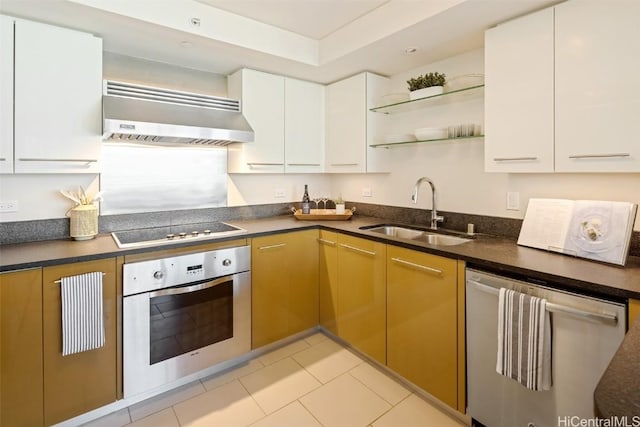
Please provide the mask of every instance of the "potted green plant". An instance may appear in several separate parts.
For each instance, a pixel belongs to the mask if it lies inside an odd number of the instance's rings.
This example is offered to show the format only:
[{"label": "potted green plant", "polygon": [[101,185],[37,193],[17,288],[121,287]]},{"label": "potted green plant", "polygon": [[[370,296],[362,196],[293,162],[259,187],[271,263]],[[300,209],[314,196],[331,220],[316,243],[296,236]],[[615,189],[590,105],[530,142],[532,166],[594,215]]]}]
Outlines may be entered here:
[{"label": "potted green plant", "polygon": [[408,87],[410,92],[410,99],[417,99],[425,97],[437,95],[443,93],[446,80],[446,76],[444,73],[432,72],[407,80]]}]

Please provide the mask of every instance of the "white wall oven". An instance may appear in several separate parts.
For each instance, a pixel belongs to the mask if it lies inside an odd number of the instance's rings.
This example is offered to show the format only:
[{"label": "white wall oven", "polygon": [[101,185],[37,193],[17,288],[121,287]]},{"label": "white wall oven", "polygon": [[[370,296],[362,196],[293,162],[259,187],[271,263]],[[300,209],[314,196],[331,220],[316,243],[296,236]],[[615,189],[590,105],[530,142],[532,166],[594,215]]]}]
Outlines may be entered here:
[{"label": "white wall oven", "polygon": [[251,315],[251,293],[250,246],[238,247],[125,264],[123,270],[123,382],[125,398],[147,391],[250,351]]}]

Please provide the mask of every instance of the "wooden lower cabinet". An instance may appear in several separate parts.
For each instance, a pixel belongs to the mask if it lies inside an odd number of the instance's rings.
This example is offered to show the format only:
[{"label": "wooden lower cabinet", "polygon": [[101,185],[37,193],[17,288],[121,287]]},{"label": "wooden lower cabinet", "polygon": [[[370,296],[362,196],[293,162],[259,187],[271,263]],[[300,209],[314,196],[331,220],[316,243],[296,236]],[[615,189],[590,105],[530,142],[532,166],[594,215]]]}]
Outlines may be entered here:
[{"label": "wooden lower cabinet", "polygon": [[640,300],[630,299],[629,299],[628,322],[628,328],[630,328],[633,324],[636,319],[640,317]]},{"label": "wooden lower cabinet", "polygon": [[42,426],[44,422],[43,411],[43,373],[42,334],[42,270],[38,268],[0,274],[0,426],[6,427],[35,426]]},{"label": "wooden lower cabinet", "polygon": [[[44,384],[44,425],[51,425],[113,402],[117,399],[117,339],[116,258],[53,266],[44,268],[42,285],[43,295],[43,324]],[[103,306],[105,326],[105,345],[101,348],[65,356],[62,355],[61,300],[60,283],[54,283],[64,277],[90,272],[103,272]]]},{"label": "wooden lower cabinet", "polygon": [[338,336],[337,325],[338,287],[337,267],[338,255],[337,243],[338,233],[320,229],[318,242],[319,254],[319,324],[327,330]]},{"label": "wooden lower cabinet", "polygon": [[386,244],[343,234],[337,234],[337,305],[336,328],[337,335],[348,342],[356,348],[384,365],[386,361],[386,265],[385,257]]},{"label": "wooden lower cabinet", "polygon": [[318,230],[314,229],[252,238],[252,348],[257,348],[287,337],[298,332],[314,327],[318,324]]},{"label": "wooden lower cabinet", "polygon": [[458,312],[458,277],[457,261],[451,259],[388,245],[387,252],[387,363],[388,367],[448,405],[458,409],[458,383],[459,357],[464,357],[464,348],[459,355],[458,342],[459,323]]}]

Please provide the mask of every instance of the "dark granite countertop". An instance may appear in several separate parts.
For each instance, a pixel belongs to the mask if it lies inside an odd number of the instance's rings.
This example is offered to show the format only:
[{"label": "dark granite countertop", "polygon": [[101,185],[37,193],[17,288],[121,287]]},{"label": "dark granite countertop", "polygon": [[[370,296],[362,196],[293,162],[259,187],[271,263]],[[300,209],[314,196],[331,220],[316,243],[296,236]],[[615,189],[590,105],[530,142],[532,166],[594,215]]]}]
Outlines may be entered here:
[{"label": "dark granite countertop", "polygon": [[[360,228],[371,225],[389,223],[389,220],[371,217],[355,216],[350,221],[301,221],[289,216],[278,216],[264,219],[224,221],[248,230],[247,235],[231,236],[220,240],[230,240],[298,229],[320,227],[439,255],[464,260],[470,265],[495,271],[505,274],[518,274],[549,282],[555,286],[590,294],[622,299],[627,298],[640,299],[640,258],[631,256],[625,268],[519,246],[513,240],[482,235],[468,243],[455,246],[437,246],[380,235]],[[156,251],[172,247],[198,245],[204,242],[188,242],[170,245],[131,249],[121,249],[117,247],[110,234],[101,234],[94,239],[86,241],[74,241],[70,239],[0,245],[0,271],[6,271],[40,266],[44,266],[138,253]]]},{"label": "dark granite countertop", "polygon": [[603,418],[618,418],[627,417],[627,425],[636,425],[640,420],[640,387],[638,387],[638,381],[640,377],[640,319],[638,319],[629,329],[622,344],[616,353],[597,386],[594,395],[596,415]]}]

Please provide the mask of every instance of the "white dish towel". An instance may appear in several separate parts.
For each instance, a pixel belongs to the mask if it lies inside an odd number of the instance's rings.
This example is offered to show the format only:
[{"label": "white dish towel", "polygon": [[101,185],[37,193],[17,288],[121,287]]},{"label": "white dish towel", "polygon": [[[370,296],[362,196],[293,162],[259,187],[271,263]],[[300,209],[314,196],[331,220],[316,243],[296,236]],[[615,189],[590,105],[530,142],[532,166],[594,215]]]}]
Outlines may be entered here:
[{"label": "white dish towel", "polygon": [[547,300],[510,290],[501,287],[499,297],[498,344],[496,372],[514,380],[531,390],[541,391],[550,390],[552,384],[551,377],[551,333],[550,316],[546,309]]},{"label": "white dish towel", "polygon": [[84,274],[61,278],[62,313],[62,328],[63,356],[82,352],[102,347],[105,342],[105,336],[103,314],[102,272],[93,272]]}]

